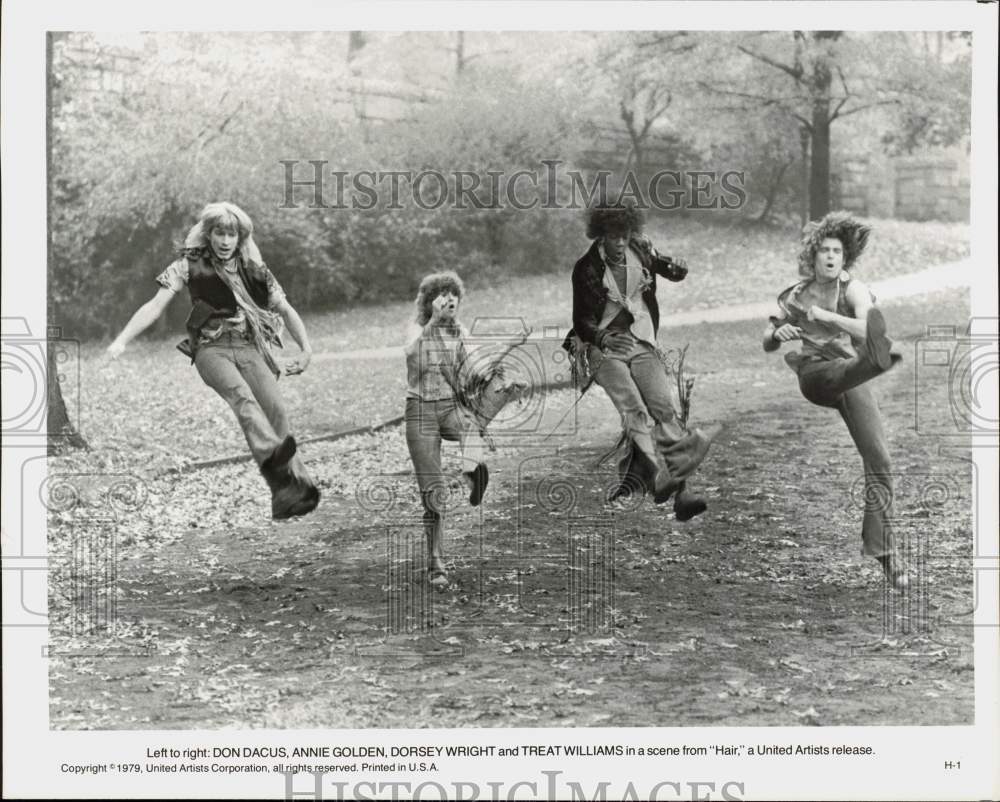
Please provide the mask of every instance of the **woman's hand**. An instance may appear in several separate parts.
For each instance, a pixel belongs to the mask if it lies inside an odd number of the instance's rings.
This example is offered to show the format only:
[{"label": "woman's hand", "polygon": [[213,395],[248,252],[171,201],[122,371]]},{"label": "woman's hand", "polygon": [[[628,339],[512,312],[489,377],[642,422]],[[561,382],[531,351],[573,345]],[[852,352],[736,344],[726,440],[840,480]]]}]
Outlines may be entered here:
[{"label": "woman's hand", "polygon": [[438,295],[432,302],[432,311],[431,322],[437,323],[444,320],[453,318],[456,306],[454,298],[449,295]]},{"label": "woman's hand", "polygon": [[801,328],[787,322],[775,330],[772,335],[772,339],[782,343],[794,340],[801,339]]}]

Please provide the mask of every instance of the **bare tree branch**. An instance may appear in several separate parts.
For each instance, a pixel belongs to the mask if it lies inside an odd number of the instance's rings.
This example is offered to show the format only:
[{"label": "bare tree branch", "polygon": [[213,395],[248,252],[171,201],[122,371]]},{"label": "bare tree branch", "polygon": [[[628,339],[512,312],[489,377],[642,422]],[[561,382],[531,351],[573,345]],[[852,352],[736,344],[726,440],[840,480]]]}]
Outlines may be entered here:
[{"label": "bare tree branch", "polygon": [[792,67],[762,54],[756,52],[742,45],[737,45],[737,48],[742,52],[750,56],[784,72],[800,83],[802,83],[803,70],[801,66]]},{"label": "bare tree branch", "polygon": [[831,117],[831,122],[835,119],[842,118],[871,108],[889,105],[897,105],[901,103],[901,101],[897,99],[887,99],[866,104],[859,106]]}]

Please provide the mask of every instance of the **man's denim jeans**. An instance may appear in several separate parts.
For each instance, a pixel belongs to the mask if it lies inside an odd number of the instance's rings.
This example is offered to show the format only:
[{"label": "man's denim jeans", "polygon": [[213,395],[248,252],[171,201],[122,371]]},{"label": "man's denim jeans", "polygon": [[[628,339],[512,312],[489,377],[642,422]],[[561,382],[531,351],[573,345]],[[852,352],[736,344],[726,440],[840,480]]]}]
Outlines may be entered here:
[{"label": "man's denim jeans", "polygon": [[224,399],[232,409],[242,429],[253,457],[259,465],[289,433],[289,424],[275,378],[255,347],[242,337],[232,334],[223,334],[217,341],[200,346],[196,352],[195,365],[203,381]]},{"label": "man's denim jeans", "polygon": [[[666,468],[673,480],[685,480],[693,474],[706,456],[709,442],[696,431],[689,433],[681,427],[672,402],[668,376],[655,350],[649,345],[634,338],[631,350],[623,357],[611,356],[592,346],[590,353],[591,364],[596,365],[594,379],[604,390],[622,416],[624,425],[634,446],[645,454],[648,460]],[[652,489],[654,475],[637,465],[630,450],[619,465],[622,477],[634,477],[647,491]],[[683,492],[683,483],[678,492]]]},{"label": "man's denim jeans", "polygon": [[876,557],[894,553],[896,546],[892,532],[893,492],[892,469],[884,427],[875,395],[866,382],[884,372],[873,363],[862,346],[858,356],[851,358],[827,359],[811,358],[792,353],[786,355],[785,360],[797,373],[801,392],[806,399],[815,404],[836,409],[843,419],[862,459],[865,476],[865,507],[862,530],[863,554]]}]

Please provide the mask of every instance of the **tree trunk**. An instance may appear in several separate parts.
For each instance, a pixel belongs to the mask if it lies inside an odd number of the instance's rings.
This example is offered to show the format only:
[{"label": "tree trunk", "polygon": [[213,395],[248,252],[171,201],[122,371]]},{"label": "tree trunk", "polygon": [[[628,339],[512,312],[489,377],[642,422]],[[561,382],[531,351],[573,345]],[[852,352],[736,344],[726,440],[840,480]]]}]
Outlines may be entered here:
[{"label": "tree trunk", "polygon": [[48,455],[55,455],[60,453],[63,446],[81,449],[90,449],[87,441],[76,430],[69,416],[61,390],[59,379],[57,356],[57,347],[50,343],[47,356],[47,417]]},{"label": "tree trunk", "polygon": [[809,220],[809,160],[810,140],[811,136],[809,131],[804,125],[800,130],[800,181],[799,206],[800,226],[804,227]]},{"label": "tree trunk", "polygon": [[[813,67],[811,85],[812,107],[811,125],[812,153],[810,176],[809,211],[811,219],[819,219],[830,211],[830,166],[831,88],[833,76],[829,53],[819,53]],[[838,31],[817,31],[812,35],[817,44],[836,41],[842,34]]]},{"label": "tree trunk", "polygon": [[824,98],[814,100],[812,120],[812,146],[809,191],[809,217],[815,220],[824,216],[830,209],[830,125],[829,100]]}]

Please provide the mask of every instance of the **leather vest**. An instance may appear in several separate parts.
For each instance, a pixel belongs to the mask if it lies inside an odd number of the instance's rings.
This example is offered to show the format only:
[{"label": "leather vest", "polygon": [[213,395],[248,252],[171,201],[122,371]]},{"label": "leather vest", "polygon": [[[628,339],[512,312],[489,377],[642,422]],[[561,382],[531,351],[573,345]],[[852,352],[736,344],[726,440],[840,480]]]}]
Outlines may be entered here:
[{"label": "leather vest", "polygon": [[[215,269],[208,259],[202,257],[188,260],[189,275],[187,284],[193,308],[197,306],[199,301],[215,310],[206,320],[200,326],[235,316],[239,308],[233,292],[216,273]],[[268,290],[266,276],[261,267],[253,263],[247,263],[241,258],[237,256],[237,271],[255,304],[262,308],[267,308]]]}]

